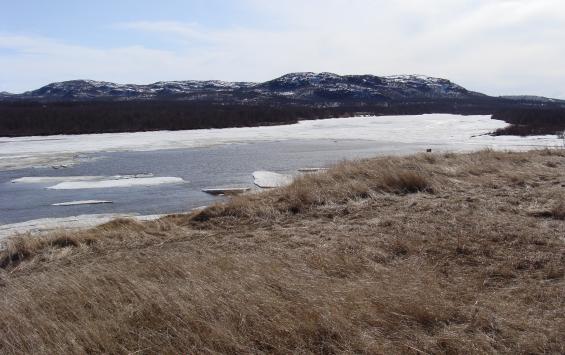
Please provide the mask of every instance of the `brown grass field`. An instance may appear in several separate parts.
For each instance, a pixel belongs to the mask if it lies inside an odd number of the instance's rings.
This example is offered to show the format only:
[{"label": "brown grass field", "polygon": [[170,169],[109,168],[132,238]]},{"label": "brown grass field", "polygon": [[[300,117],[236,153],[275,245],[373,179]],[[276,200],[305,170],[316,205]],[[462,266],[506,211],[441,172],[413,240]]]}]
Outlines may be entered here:
[{"label": "brown grass field", "polygon": [[394,158],[380,158],[339,164],[327,172],[300,177],[289,187],[232,198],[231,202],[188,215],[169,216],[157,221],[142,223],[119,219],[88,231],[61,231],[45,236],[22,236],[11,239],[0,257],[0,354],[75,354],[90,353],[131,354],[365,353],[378,354],[565,354],[565,150],[543,150],[523,153],[484,151],[468,154],[431,154]]}]

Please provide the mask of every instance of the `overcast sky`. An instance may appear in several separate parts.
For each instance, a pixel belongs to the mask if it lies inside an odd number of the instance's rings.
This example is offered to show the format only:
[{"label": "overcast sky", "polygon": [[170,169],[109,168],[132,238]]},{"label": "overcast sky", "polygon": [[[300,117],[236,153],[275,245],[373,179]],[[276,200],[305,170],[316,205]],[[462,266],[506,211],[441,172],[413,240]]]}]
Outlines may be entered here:
[{"label": "overcast sky", "polygon": [[0,0],[0,91],[20,92],[37,88],[50,82],[75,79],[91,79],[125,83],[146,83],[165,80],[206,79],[263,81],[291,72],[305,71],[384,75],[403,74],[421,74],[447,78],[470,89],[494,95],[513,94],[529,94],[565,98],[565,0],[286,0],[282,1],[258,0],[107,0],[87,1],[65,0]]}]

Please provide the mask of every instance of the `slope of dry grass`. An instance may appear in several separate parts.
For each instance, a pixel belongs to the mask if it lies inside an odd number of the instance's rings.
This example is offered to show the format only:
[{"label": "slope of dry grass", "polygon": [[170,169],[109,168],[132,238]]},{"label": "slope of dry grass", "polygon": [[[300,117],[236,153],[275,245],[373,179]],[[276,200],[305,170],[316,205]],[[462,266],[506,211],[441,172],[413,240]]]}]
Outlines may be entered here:
[{"label": "slope of dry grass", "polygon": [[556,150],[521,153],[480,152],[466,155],[447,154],[375,159],[340,164],[326,173],[305,176],[288,187],[259,194],[245,195],[189,216],[172,216],[145,224],[121,219],[88,231],[55,233],[48,236],[14,238],[0,257],[0,354],[38,353],[346,353],[459,353],[560,354],[565,352],[565,220],[565,152]]}]

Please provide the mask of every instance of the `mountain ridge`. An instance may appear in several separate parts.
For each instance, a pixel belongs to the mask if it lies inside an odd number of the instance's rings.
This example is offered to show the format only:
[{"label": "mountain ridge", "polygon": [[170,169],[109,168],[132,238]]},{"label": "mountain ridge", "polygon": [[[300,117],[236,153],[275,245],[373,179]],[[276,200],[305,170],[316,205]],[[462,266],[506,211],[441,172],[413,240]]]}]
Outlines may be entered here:
[{"label": "mountain ridge", "polygon": [[51,83],[40,88],[19,94],[3,94],[12,99],[25,100],[56,101],[108,100],[112,101],[133,100],[169,99],[238,102],[252,102],[287,101],[322,102],[349,101],[353,100],[375,102],[382,102],[411,99],[437,99],[454,98],[463,99],[467,98],[488,97],[486,95],[471,91],[446,79],[417,75],[378,76],[372,75],[341,75],[330,73],[297,72],[287,74],[271,80],[259,83],[253,82],[231,82],[216,80],[207,80],[161,81],[149,84],[118,84],[110,82],[83,79]]}]

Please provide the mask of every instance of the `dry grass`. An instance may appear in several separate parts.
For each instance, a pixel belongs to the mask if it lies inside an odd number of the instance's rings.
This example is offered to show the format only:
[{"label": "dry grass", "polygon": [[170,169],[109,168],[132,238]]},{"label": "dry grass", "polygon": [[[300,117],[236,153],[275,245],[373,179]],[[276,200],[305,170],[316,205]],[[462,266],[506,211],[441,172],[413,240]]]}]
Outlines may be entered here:
[{"label": "dry grass", "polygon": [[85,232],[58,232],[45,237],[14,238],[0,257],[0,354],[38,353],[376,353],[458,353],[561,354],[565,352],[565,222],[563,218],[563,197],[565,188],[564,151],[550,150],[524,153],[481,152],[464,155],[447,154],[375,159],[342,163],[326,173],[305,176],[288,187],[264,193],[236,197],[228,204],[214,206],[191,216],[172,216],[145,224],[121,219]]},{"label": "dry grass", "polygon": [[561,199],[560,202],[555,205],[551,210],[551,217],[552,217],[556,219],[565,220],[565,199]]},{"label": "dry grass", "polygon": [[268,194],[239,196],[235,198],[228,204],[216,205],[201,212],[195,219],[199,221],[203,221],[217,217],[235,217],[239,219],[244,217],[270,221],[286,217],[290,214],[304,213],[325,206],[345,205],[349,202],[368,198],[377,194],[390,193],[403,195],[411,193],[422,192],[434,193],[434,188],[430,172],[423,171],[417,160],[403,160],[381,159],[376,163],[372,160],[368,160],[353,162],[344,162],[335,166],[327,172],[320,174],[305,175],[289,186]]}]

